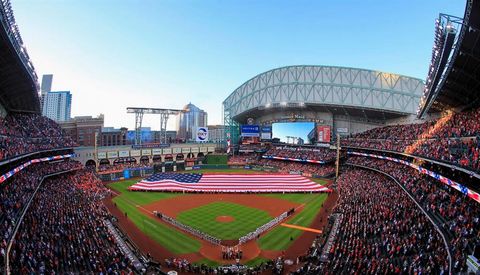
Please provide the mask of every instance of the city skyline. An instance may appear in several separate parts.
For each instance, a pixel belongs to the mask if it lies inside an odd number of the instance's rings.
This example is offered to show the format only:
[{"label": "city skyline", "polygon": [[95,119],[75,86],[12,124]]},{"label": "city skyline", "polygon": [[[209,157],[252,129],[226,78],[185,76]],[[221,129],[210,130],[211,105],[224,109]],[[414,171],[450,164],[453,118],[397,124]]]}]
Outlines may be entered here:
[{"label": "city skyline", "polygon": [[[13,6],[22,37],[39,75],[52,74],[56,75],[52,90],[70,90],[75,99],[72,105],[72,116],[105,114],[105,126],[134,128],[134,116],[126,114],[126,107],[135,106],[179,109],[187,103],[192,102],[208,113],[210,124],[221,124],[221,103],[230,93],[247,80],[264,71],[287,65],[327,65],[356,67],[396,73],[425,79],[434,38],[434,22],[439,12],[463,16],[465,1],[408,1],[396,2],[370,1],[366,4],[346,1],[339,3],[300,1],[293,5],[288,1],[243,2],[193,1],[146,1],[141,4],[131,1],[117,2],[106,0],[101,2],[85,1],[16,1]],[[146,117],[144,125],[158,130],[158,118]],[[58,14],[62,14],[62,23],[58,23]],[[174,123],[171,119],[168,129],[173,129]]]}]

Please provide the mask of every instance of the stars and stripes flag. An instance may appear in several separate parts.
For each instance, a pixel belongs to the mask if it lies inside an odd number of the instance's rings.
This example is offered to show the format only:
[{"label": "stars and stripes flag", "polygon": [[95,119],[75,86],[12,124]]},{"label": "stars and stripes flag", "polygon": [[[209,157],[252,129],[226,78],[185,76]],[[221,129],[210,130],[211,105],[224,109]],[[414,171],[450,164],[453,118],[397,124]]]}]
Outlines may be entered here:
[{"label": "stars and stripes flag", "polygon": [[330,192],[331,190],[303,176],[299,175],[265,174],[208,174],[204,175],[200,174],[166,173],[155,174],[129,187],[133,191],[166,191],[189,192],[230,192],[235,193],[254,192]]}]

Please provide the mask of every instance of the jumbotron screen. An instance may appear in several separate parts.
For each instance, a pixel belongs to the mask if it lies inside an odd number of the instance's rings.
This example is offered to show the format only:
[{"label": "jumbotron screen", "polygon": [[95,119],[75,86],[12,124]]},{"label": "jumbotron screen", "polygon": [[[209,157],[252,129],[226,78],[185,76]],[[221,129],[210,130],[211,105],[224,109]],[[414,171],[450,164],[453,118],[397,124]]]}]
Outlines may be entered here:
[{"label": "jumbotron screen", "polygon": [[316,125],[312,122],[286,122],[284,123],[274,123],[272,126],[272,134],[273,138],[279,138],[281,142],[296,143],[303,143],[307,144],[309,141],[308,135]]}]

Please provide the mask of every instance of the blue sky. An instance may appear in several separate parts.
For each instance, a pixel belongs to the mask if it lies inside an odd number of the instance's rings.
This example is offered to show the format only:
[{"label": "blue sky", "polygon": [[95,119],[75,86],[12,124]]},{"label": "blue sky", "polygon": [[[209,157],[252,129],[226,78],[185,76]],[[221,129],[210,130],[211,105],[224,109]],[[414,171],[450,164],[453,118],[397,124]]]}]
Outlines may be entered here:
[{"label": "blue sky", "polygon": [[[105,126],[134,128],[134,116],[126,114],[126,106],[140,106],[166,108],[181,108],[190,101],[209,113],[209,124],[221,123],[221,103],[233,90],[252,77],[267,70],[287,65],[332,65],[365,68],[407,75],[424,79],[430,59],[433,42],[434,21],[440,12],[463,17],[465,0],[322,1],[262,0],[231,1],[227,0],[139,0],[11,0],[23,39],[39,75],[47,73],[54,74],[53,90],[71,90],[73,94],[72,115],[92,115],[105,114]],[[146,118],[144,125],[158,130],[158,118]]]}]

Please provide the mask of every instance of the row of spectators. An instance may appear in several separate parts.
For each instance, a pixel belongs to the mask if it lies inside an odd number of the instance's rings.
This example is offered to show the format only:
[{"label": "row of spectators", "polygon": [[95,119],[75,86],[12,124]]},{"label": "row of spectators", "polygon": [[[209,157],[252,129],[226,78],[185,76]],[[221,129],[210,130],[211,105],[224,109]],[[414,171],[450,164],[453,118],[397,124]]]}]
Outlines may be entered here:
[{"label": "row of spectators", "polygon": [[277,259],[264,262],[254,267],[249,267],[242,265],[235,265],[220,267],[210,267],[204,264],[200,264],[190,263],[188,260],[180,258],[170,258],[164,260],[165,267],[178,270],[183,273],[204,274],[243,274],[248,275],[271,274],[283,274],[284,264],[284,258],[282,257],[277,258]]},{"label": "row of spectators", "polygon": [[9,114],[4,118],[0,117],[0,161],[20,155],[42,150],[70,147],[77,145],[70,137],[64,135],[61,128],[52,120],[37,114],[20,114]]},{"label": "row of spectators", "polygon": [[0,185],[0,236],[1,234],[0,253],[1,257],[0,268],[3,264],[6,251],[6,247],[12,235],[15,226],[22,211],[37,188],[42,178],[46,175],[58,172],[81,168],[81,164],[77,162],[67,160],[66,161],[51,163],[40,163],[31,165],[25,168],[1,184]]},{"label": "row of spectators", "polygon": [[228,160],[228,164],[231,165],[242,165],[253,164],[258,159],[257,154],[253,153],[244,153],[246,154],[241,154],[230,156]]},{"label": "row of spectators", "polygon": [[308,257],[308,261],[305,265],[304,273],[315,274],[446,274],[448,270],[447,252],[440,235],[434,228],[427,218],[401,188],[388,178],[378,173],[357,169],[352,169],[344,172],[337,181],[339,196],[338,202],[334,212],[342,215],[337,235],[331,248],[327,262],[321,262],[319,257]]},{"label": "row of spectators", "polygon": [[305,160],[326,161],[333,161],[336,157],[336,151],[328,148],[317,147],[317,148],[300,147],[282,146],[276,146],[278,147],[273,147],[268,150],[264,155],[286,158],[291,158]]},{"label": "row of spectators", "polygon": [[143,168],[147,168],[152,167],[152,165],[147,163],[138,163],[132,162],[130,163],[122,163],[104,164],[100,164],[98,168],[98,172],[106,172],[104,173],[110,172],[123,171],[124,169]]},{"label": "row of spectators", "polygon": [[439,119],[419,124],[395,125],[376,128],[362,133],[356,134],[346,139],[342,140],[342,145],[348,146],[404,152],[412,154],[454,163],[472,169],[476,171],[480,171],[480,123],[480,108],[468,112],[456,113],[450,113]]},{"label": "row of spectators", "polygon": [[108,211],[100,200],[109,192],[95,177],[92,172],[83,170],[78,172],[50,178],[43,183],[35,197],[20,227],[13,244],[10,259],[12,274],[119,274],[134,273],[130,262],[119,249],[114,239],[105,225],[104,220],[109,218]]},{"label": "row of spectators", "polygon": [[266,159],[262,159],[257,161],[257,165],[268,167],[272,167],[277,168],[280,173],[292,173],[290,172],[298,173],[302,173],[320,176],[320,177],[327,176],[335,172],[335,165],[323,165],[311,163],[294,162],[290,161],[278,160]]},{"label": "row of spectators", "polygon": [[347,162],[362,165],[378,169],[396,178],[432,216],[446,233],[451,246],[455,272],[466,272],[467,268],[466,263],[467,256],[472,253],[475,245],[480,245],[480,205],[462,193],[428,176],[420,174],[417,170],[406,167],[401,164],[389,161],[377,159],[360,157],[351,157]]}]

